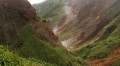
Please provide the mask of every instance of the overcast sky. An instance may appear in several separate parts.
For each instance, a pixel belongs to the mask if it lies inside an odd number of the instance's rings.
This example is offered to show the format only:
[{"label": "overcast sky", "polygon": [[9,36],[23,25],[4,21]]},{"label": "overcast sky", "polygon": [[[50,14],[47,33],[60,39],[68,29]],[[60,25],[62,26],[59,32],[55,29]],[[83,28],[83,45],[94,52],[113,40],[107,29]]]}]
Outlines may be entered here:
[{"label": "overcast sky", "polygon": [[46,0],[28,0],[31,4],[40,3],[44,2]]}]

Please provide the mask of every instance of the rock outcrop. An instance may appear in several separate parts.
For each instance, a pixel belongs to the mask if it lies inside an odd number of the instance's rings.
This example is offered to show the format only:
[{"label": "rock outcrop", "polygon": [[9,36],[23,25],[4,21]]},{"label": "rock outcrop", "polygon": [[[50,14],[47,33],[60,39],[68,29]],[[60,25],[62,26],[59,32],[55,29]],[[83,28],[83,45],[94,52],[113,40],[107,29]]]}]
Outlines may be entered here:
[{"label": "rock outcrop", "polygon": [[[1,13],[0,20],[0,43],[11,44],[11,42],[15,40],[15,39],[19,39],[17,40],[21,39],[20,32],[21,32],[21,28],[26,25],[31,24],[33,25],[36,31],[36,35],[40,38],[40,40],[44,40],[49,42],[55,45],[60,44],[61,44],[58,39],[57,36],[56,37],[52,31],[49,31],[44,28],[44,26],[40,26],[43,24],[40,24],[40,23],[39,19],[40,20],[37,15],[36,12],[36,11],[27,0],[0,0],[0,15]],[[50,32],[51,33],[47,33],[45,34],[46,33],[41,34],[42,30],[41,28],[45,29],[46,31],[46,32]],[[45,38],[43,39],[39,36],[41,35],[45,35],[43,37]],[[48,27],[49,29],[49,26]],[[51,37],[48,37],[49,36]]]}]

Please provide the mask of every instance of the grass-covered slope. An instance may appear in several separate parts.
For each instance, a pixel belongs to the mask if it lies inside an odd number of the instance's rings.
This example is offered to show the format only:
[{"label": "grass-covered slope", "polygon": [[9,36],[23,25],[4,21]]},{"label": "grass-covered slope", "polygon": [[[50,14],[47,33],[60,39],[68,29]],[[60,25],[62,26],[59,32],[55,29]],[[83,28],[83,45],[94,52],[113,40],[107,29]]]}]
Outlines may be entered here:
[{"label": "grass-covered slope", "polygon": [[88,63],[90,65],[96,66],[97,64],[101,66],[104,65],[108,65],[108,66],[112,64],[112,66],[119,66],[119,60],[116,60],[120,58],[119,49],[116,48],[119,48],[120,44],[120,34],[119,30],[120,32],[120,26],[119,28],[120,22],[120,16],[115,17],[107,26],[106,26],[102,29],[98,35],[100,36],[97,37],[89,43],[82,46],[76,51],[76,56],[78,56],[84,59],[89,60]]},{"label": "grass-covered slope", "polygon": [[[32,58],[43,61],[49,63],[50,63],[56,66],[73,66],[75,64],[79,64],[77,65],[83,64],[83,65],[85,64],[83,60],[79,59],[76,59],[67,52],[63,47],[59,46],[54,47],[49,43],[43,40],[41,40],[36,36],[34,31],[35,31],[32,25],[28,25],[24,26],[21,30],[21,37],[23,42],[21,43],[24,44],[20,47],[19,48],[17,51],[20,55],[26,58]],[[13,46],[12,44],[11,48],[16,48],[17,50],[16,46],[17,46],[16,42],[14,43],[13,41]],[[80,62],[82,63],[79,63]]]},{"label": "grass-covered slope", "polygon": [[33,59],[26,59],[19,56],[15,54],[14,54],[1,45],[0,46],[0,66],[54,66],[52,64],[46,63],[42,61],[40,61]]},{"label": "grass-covered slope", "polygon": [[[60,47],[62,48],[58,47],[59,48],[55,47],[51,47],[53,46],[49,43],[39,39],[40,38],[37,38],[34,32],[34,28],[30,25],[23,27],[22,32],[22,36],[24,44],[22,48],[20,50],[20,54],[21,54],[25,57],[29,58],[29,57],[38,59],[39,61],[39,59],[50,63],[57,64],[67,64],[70,60],[68,57],[68,56],[65,51],[64,48]],[[62,52],[62,56],[61,54]]]},{"label": "grass-covered slope", "polygon": [[[101,32],[102,35],[104,35],[107,31],[107,36],[105,37],[106,36],[100,36],[97,41],[95,38],[96,41],[89,44],[84,47],[81,48],[79,52],[78,50],[78,54],[83,58],[89,59],[104,58],[112,51],[116,49],[120,44],[119,45],[120,41],[120,32],[119,31],[120,29],[119,24],[120,26],[119,20],[120,22],[120,16],[117,17],[110,22],[110,24],[109,24],[105,27],[104,28]],[[112,31],[111,29],[109,30],[108,29],[113,26],[114,26],[116,27],[116,29]],[[101,40],[98,40],[102,38],[105,38]],[[112,32],[113,33],[109,32],[111,30]]]},{"label": "grass-covered slope", "polygon": [[66,1],[67,0],[46,0],[46,1],[40,4],[34,4],[33,6],[36,10],[38,15],[42,18],[40,19],[49,19],[50,21],[50,23],[51,21],[53,25],[53,21],[55,24],[55,22],[60,21],[61,18],[62,20],[65,15],[64,10],[63,12],[63,7]]},{"label": "grass-covered slope", "polygon": [[[78,58],[76,58],[69,54],[69,52],[65,50],[66,49],[61,46],[54,46],[54,47],[49,43],[43,40],[40,40],[37,36],[35,32],[35,30],[33,26],[34,25],[28,24],[30,25],[25,25],[25,26],[21,28],[20,33],[20,39],[17,38],[13,40],[11,44],[9,45],[8,46],[10,50],[17,54],[18,54],[23,57],[27,59],[31,58],[36,59],[39,61],[33,60],[24,60],[18,56],[16,57],[15,58],[16,54],[14,57],[14,54],[9,57],[9,55],[8,53],[5,57],[5,60],[4,57],[0,57],[6,61],[4,61],[6,64],[7,60],[9,64],[13,65],[15,65],[11,63],[13,62],[18,65],[19,63],[24,65],[25,66],[30,66],[35,65],[42,66],[46,65],[44,66],[74,66],[75,64],[78,65],[87,65],[83,62],[85,61]],[[6,51],[2,51],[6,53],[7,49]],[[1,45],[5,45],[5,46],[7,45],[3,44]],[[10,62],[9,60],[10,57]]]}]

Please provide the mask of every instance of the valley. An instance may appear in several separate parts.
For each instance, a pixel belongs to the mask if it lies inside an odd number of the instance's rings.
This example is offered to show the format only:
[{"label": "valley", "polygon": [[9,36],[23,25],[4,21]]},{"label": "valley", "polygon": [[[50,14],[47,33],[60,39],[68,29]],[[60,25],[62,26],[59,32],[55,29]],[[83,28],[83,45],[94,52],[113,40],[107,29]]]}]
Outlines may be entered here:
[{"label": "valley", "polygon": [[0,0],[0,53],[0,66],[120,66],[120,1],[118,0],[46,0],[41,3],[32,4],[27,0]]}]

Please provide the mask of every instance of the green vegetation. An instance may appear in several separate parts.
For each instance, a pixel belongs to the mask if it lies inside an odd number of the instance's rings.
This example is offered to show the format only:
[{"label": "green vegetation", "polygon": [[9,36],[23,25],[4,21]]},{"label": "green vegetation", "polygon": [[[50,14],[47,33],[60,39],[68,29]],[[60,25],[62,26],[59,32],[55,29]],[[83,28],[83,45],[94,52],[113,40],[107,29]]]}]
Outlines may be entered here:
[{"label": "green vegetation", "polygon": [[41,4],[36,4],[32,6],[37,10],[37,14],[41,17],[41,21],[43,19],[48,19],[51,21],[49,22],[54,22],[59,21],[63,18],[64,18],[65,15],[63,9],[64,4],[66,0],[47,0],[47,1]]},{"label": "green vegetation", "polygon": [[116,36],[117,37],[109,37],[108,39],[98,42],[90,44],[86,46],[81,49],[80,48],[80,52],[79,50],[78,53],[80,56],[81,57],[85,59],[96,59],[105,58],[112,50],[116,49],[119,45],[120,38]]},{"label": "green vegetation", "polygon": [[[51,44],[43,40],[41,40],[35,35],[35,31],[32,25],[28,25],[24,26],[21,30],[21,43],[16,42],[17,40],[14,41],[11,47],[11,48],[15,48],[18,50],[14,51],[14,52],[18,53],[25,58],[32,58],[43,61],[43,62],[47,62],[48,63],[53,64],[53,66],[73,66],[75,64],[80,64],[78,65],[83,64],[85,65],[84,61],[79,59],[75,59],[73,56],[68,53],[68,51],[67,51],[62,47],[58,46],[54,47],[53,48]],[[80,62],[82,63],[79,63]]]},{"label": "green vegetation", "polygon": [[58,39],[62,41],[68,39],[73,35],[71,34],[75,32],[77,28],[73,26],[72,27],[72,28],[68,30],[68,31],[64,33],[59,35],[58,37],[60,38]]},{"label": "green vegetation", "polygon": [[[44,37],[48,37],[50,33],[45,29],[43,24],[44,23],[40,22],[41,24],[39,25],[40,29],[41,32],[39,38],[36,34],[35,27],[33,27],[32,23],[28,21],[28,22],[22,17],[19,14],[19,12],[16,12],[16,9],[9,7],[4,7],[3,10],[0,11],[1,16],[0,17],[0,32],[1,34],[0,43],[5,43],[0,45],[0,66],[87,66],[87,64],[83,61],[87,59],[92,59],[92,60],[96,59],[100,59],[107,58],[105,57],[119,46],[120,38],[120,16],[117,17],[113,20],[106,26],[105,26],[103,30],[100,31],[100,36],[97,37],[97,39],[91,41],[91,43],[87,42],[89,43],[87,44],[76,51],[72,53],[73,52],[68,52],[64,47],[60,46],[54,46],[46,40],[45,39],[43,40]],[[66,17],[64,12],[63,11],[63,7],[66,2],[66,0],[46,0],[46,2],[39,4],[33,5],[37,10],[38,15],[41,16],[41,22],[44,18],[45,19],[48,19],[55,24],[60,22],[61,21]],[[73,24],[71,24],[67,31],[63,34],[59,36],[59,39],[62,40],[67,39],[72,36],[71,34],[79,31],[76,30],[80,28],[78,28],[71,25]],[[119,66],[120,64],[120,59],[119,59],[113,63],[112,66]],[[87,36],[94,31],[89,30],[87,34],[86,32],[86,36]],[[75,43],[78,44],[79,44],[80,42],[78,37],[78,42]],[[10,16],[14,14],[14,16]],[[3,47],[6,46],[7,48]],[[75,52],[75,56],[74,54]]]},{"label": "green vegetation", "polygon": [[[42,40],[36,35],[35,30],[32,24],[30,24],[29,20],[28,22],[26,21],[22,18],[21,17],[18,12],[15,11],[17,10],[10,8],[12,7],[8,7],[0,11],[0,14],[1,12],[2,16],[0,16],[1,21],[0,22],[1,23],[0,26],[1,31],[0,33],[4,32],[4,35],[0,34],[1,36],[0,40],[2,41],[0,42],[5,44],[0,44],[8,47],[8,50],[1,49],[1,57],[0,64],[5,64],[7,66],[39,66],[72,66],[76,65],[77,66],[81,65],[86,66],[86,65],[82,59],[78,58],[76,58],[73,56],[67,51],[63,47],[59,46],[54,46],[53,48],[52,44],[51,44],[45,40]],[[43,29],[43,33],[46,33],[42,36],[49,36],[47,32],[48,31],[45,31],[42,23],[40,24],[43,26],[39,26],[42,28],[40,28],[41,32]],[[8,51],[9,50],[15,53],[14,54]],[[58,3],[60,3],[55,0],[54,1]],[[2,25],[7,25],[6,27]],[[4,43],[7,42],[9,43]],[[55,6],[54,8],[56,8]],[[12,14],[13,16],[11,16]],[[46,18],[45,16],[44,18]],[[13,14],[14,12],[14,15]],[[15,55],[16,54],[18,55]]]},{"label": "green vegetation", "polygon": [[[71,55],[62,47],[52,47],[52,45],[45,41],[41,40],[40,39],[36,37],[34,29],[32,25],[28,25],[24,26],[21,30],[21,41],[20,43],[20,39],[17,39],[12,42],[13,44],[10,45],[11,50],[15,52],[16,53],[17,53],[23,57],[25,58],[22,58],[16,55],[11,53],[3,47],[1,45],[0,48],[1,54],[3,54],[3,55],[0,55],[1,56],[2,56],[1,59],[1,63],[4,63],[8,65],[14,66],[18,65],[19,66],[72,66],[77,65],[75,66],[79,65],[77,66],[81,65],[86,66],[86,63],[85,65],[84,60],[77,58],[76,58]],[[26,58],[28,59],[23,59]],[[34,59],[29,59],[32,58]],[[12,49],[13,48],[15,49]]]},{"label": "green vegetation", "polygon": [[[75,53],[76,57],[80,57],[79,59],[80,61],[80,58],[87,59],[98,59],[105,58],[108,54],[114,50],[119,46],[120,39],[119,35],[120,37],[119,31],[120,27],[119,29],[119,16],[117,17],[112,21],[111,21],[109,25],[105,26],[103,30],[99,31],[101,32],[99,37],[95,38],[95,40],[92,40],[91,43],[87,42],[89,43],[85,46],[80,48],[79,50],[75,51]],[[54,25],[56,21],[61,21],[65,16],[64,12],[62,11],[62,7],[65,3],[65,1],[64,0],[60,1],[52,0],[46,0],[48,1],[41,4],[32,5],[37,9],[37,12],[40,17],[41,15],[41,19],[48,19],[51,21],[49,22],[54,22]],[[71,32],[75,32],[76,30],[75,26],[74,28],[73,26],[72,29],[71,29],[67,32],[66,32],[58,37],[60,38],[58,39],[62,40],[66,39],[70,37]],[[74,56],[72,60],[73,61],[74,61],[74,66],[76,62],[75,57]],[[64,49],[63,51],[59,51],[62,49],[58,50],[60,49],[57,49],[57,52],[63,53]],[[90,30],[86,35],[88,36],[91,32],[94,32]],[[61,54],[64,56],[66,57],[63,57],[63,58],[67,57],[66,58],[68,61],[67,56],[66,54]],[[77,44],[76,45],[80,42],[79,41],[75,43]],[[67,63],[71,62],[70,60],[69,62],[65,62]],[[84,61],[83,64],[84,65],[85,65]],[[81,60],[79,63],[82,62]],[[77,66],[78,63],[75,65]],[[64,63],[59,63],[62,64]],[[76,60],[78,61],[78,59]],[[73,64],[73,62],[71,63]]]},{"label": "green vegetation", "polygon": [[115,61],[111,66],[120,66],[120,59],[119,59]]},{"label": "green vegetation", "polygon": [[[68,57],[66,61],[66,58],[67,54],[66,56],[65,53],[63,51],[59,52],[57,52],[55,48],[52,47],[51,44],[48,43],[42,40],[38,39],[35,35],[33,31],[34,31],[32,26],[25,26],[22,30],[22,35],[24,43],[24,46],[21,48],[20,53],[21,54],[25,57],[29,57],[39,59],[43,61],[44,61],[55,64],[67,64],[65,63],[69,62],[69,58]],[[58,54],[60,53],[63,53],[63,55]],[[33,48],[34,47],[36,48]]]},{"label": "green vegetation", "polygon": [[69,36],[70,38],[70,33],[67,32],[59,36],[59,40],[64,41],[62,40],[68,39]]},{"label": "green vegetation", "polygon": [[[99,59],[104,58],[111,52],[116,49],[119,45],[120,39],[120,35],[119,31],[120,29],[119,24],[120,18],[119,20],[120,17],[119,16],[117,17],[112,21],[111,22],[110,24],[106,26],[103,30],[105,33],[103,33],[103,36],[100,36],[100,40],[98,40],[89,44],[85,45],[87,46],[81,47],[81,49],[77,51],[79,57],[80,55],[81,58],[88,59]],[[112,26],[116,26],[116,30],[115,28],[114,31],[111,32],[113,33],[108,32],[112,29],[112,27]],[[105,36],[106,32],[107,32],[107,36]],[[110,30],[107,29],[111,28]],[[111,34],[108,35],[108,33],[109,33]],[[104,30],[105,28],[106,30],[106,31]]]},{"label": "green vegetation", "polygon": [[29,59],[29,60],[21,57],[17,55],[16,55],[9,51],[4,47],[1,45],[0,46],[0,66],[54,66],[52,64],[46,63],[42,61],[40,61],[33,59]]},{"label": "green vegetation", "polygon": [[6,47],[5,49],[4,47],[0,45],[0,65],[2,66],[6,65],[5,66],[11,65],[9,66],[17,66],[17,65],[21,66],[21,61],[22,59],[15,55],[11,53],[7,50],[6,51]]}]

